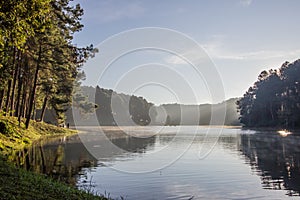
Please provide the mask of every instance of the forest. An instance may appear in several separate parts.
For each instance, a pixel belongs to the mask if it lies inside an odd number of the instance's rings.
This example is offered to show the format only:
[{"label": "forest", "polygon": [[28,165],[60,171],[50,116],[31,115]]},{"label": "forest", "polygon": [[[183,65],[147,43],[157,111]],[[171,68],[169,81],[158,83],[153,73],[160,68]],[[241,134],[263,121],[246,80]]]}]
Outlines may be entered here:
[{"label": "forest", "polygon": [[[66,114],[73,100],[73,105],[87,112],[94,110],[101,125],[116,125],[115,119],[119,116],[121,121],[128,125],[127,120],[131,119],[135,124],[146,125],[151,123],[151,115],[148,110],[154,105],[141,97],[118,94],[111,90],[96,88],[96,105],[90,102],[81,90],[80,85],[85,76],[82,66],[89,58],[94,57],[98,50],[91,45],[80,47],[73,43],[74,34],[82,30],[83,26],[81,22],[83,11],[79,4],[73,6],[70,0],[28,0],[20,1],[9,0],[0,2],[0,105],[0,115],[17,117],[19,122],[24,121],[27,128],[31,119],[43,121],[47,110],[52,110],[55,114],[55,122],[58,124],[66,122]],[[286,62],[279,68],[261,72],[257,80],[237,102],[241,123],[248,127],[264,127],[273,126],[285,128],[295,128],[300,127],[300,101],[299,97],[300,81],[300,59],[292,63]],[[178,125],[180,120],[176,111],[176,105],[166,105],[156,106],[152,115],[157,116],[159,109],[163,108],[168,113],[164,118],[166,125]],[[114,99],[120,107],[119,111],[114,111],[109,104]],[[126,105],[129,105],[129,112],[123,112]],[[202,114],[207,109],[202,106]],[[202,119],[198,124],[205,124]],[[190,106],[184,108],[194,110]],[[118,105],[113,107],[118,109]]]},{"label": "forest", "polygon": [[258,79],[248,90],[241,99],[237,101],[238,109],[240,113],[240,121],[247,127],[276,127],[288,129],[299,128],[300,126],[300,98],[299,94],[300,90],[300,60],[297,60],[291,63],[285,61],[279,69],[272,69],[268,71],[263,71],[259,74]]},{"label": "forest", "polygon": [[[214,106],[217,115],[221,115],[226,106],[226,113],[224,121],[224,125],[240,125],[238,118],[238,114],[235,103],[238,98],[232,98],[218,104],[199,104],[201,105],[169,104],[155,105],[144,98],[138,96],[119,93],[111,89],[105,89],[98,86],[96,88],[91,86],[82,86],[80,92],[82,94],[87,97],[87,102],[92,102],[97,105],[94,116],[92,112],[81,112],[84,110],[73,107],[66,112],[67,122],[72,125],[83,125],[87,126],[108,125],[110,126],[115,125],[158,125],[162,126],[165,125],[169,126],[188,125],[207,125],[211,124],[212,108]],[[50,122],[55,120],[52,116],[54,115],[53,110],[46,110],[45,121]],[[40,113],[39,109],[36,113]]]},{"label": "forest", "polygon": [[[85,76],[81,68],[84,62],[89,58],[93,57],[98,50],[91,45],[84,47],[78,47],[73,42],[74,34],[83,28],[81,21],[83,10],[78,3],[77,5],[71,5],[71,0],[26,0],[20,1],[10,0],[0,1],[0,109],[1,115],[18,117],[19,124],[23,119],[27,129],[31,119],[34,118],[43,121],[45,111],[47,107],[55,111],[56,118],[61,124],[65,119],[65,111],[69,108],[72,101],[73,92],[79,88],[81,81]],[[84,102],[84,96],[77,95],[78,101]],[[41,109],[40,115],[36,116],[35,110]]]},{"label": "forest", "polygon": [[[129,95],[117,92],[111,89],[105,89],[98,86],[94,87],[90,86],[81,86],[79,91],[80,96],[85,97],[84,101],[74,101],[75,106],[74,106],[66,112],[66,122],[72,125],[83,125],[87,126],[92,125],[92,126],[103,125],[107,126],[120,125],[149,125],[151,121],[149,113],[150,108],[153,106],[153,103],[149,102],[144,98],[133,95]],[[52,118],[53,114],[53,110],[46,110],[45,121],[53,121],[56,120]],[[96,104],[96,109],[89,109],[94,107],[92,106]],[[96,117],[92,117],[94,113]],[[36,112],[40,112],[39,110]]]}]

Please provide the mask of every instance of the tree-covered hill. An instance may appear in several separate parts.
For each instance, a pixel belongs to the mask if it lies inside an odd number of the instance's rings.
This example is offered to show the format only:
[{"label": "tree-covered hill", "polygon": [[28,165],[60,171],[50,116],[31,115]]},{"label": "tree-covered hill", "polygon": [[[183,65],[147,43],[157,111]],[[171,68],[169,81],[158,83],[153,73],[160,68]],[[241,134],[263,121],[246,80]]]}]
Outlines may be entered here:
[{"label": "tree-covered hill", "polygon": [[[211,110],[213,105],[217,115],[221,115],[226,105],[225,125],[239,125],[238,116],[236,105],[237,98],[233,98],[221,103],[214,105],[209,104],[193,105],[169,104],[165,104],[158,106],[156,106],[142,97],[138,97],[133,95],[120,94],[110,89],[104,89],[97,86],[96,88],[89,86],[82,86],[81,89],[82,94],[88,97],[88,101],[93,102],[99,106],[94,113],[83,113],[78,109],[69,110],[67,113],[67,122],[74,125],[73,114],[75,118],[76,125],[209,125],[211,118]],[[218,126],[223,124],[214,124]]]},{"label": "tree-covered hill", "polygon": [[[110,89],[104,89],[97,86],[95,89],[94,87],[82,86],[81,88],[81,92],[83,95],[88,97],[87,100],[96,104],[97,108],[95,109],[95,113],[84,113],[79,109],[73,107],[72,110],[67,111],[67,122],[72,125],[76,123],[76,125],[137,125],[147,125],[150,123],[149,108],[154,105],[142,97],[138,97],[134,95],[128,95],[116,92]],[[74,123],[73,114],[76,119]]]},{"label": "tree-covered hill", "polygon": [[[155,106],[153,110],[155,110],[156,114],[153,118],[154,120],[153,124],[161,125],[165,124],[166,125],[224,125],[240,125],[238,118],[238,113],[236,108],[236,104],[237,98],[233,98],[218,104],[205,104],[195,105],[173,104],[164,104],[159,106]],[[224,114],[225,119],[217,123],[213,123],[211,120],[212,116],[212,108],[214,111],[216,116],[223,116]]]},{"label": "tree-covered hill", "polygon": [[300,128],[300,60],[297,60],[291,63],[286,62],[278,69],[272,69],[268,71],[262,71],[258,77],[258,80],[254,83],[237,103],[241,115],[240,120],[246,127],[269,127],[292,128]]}]

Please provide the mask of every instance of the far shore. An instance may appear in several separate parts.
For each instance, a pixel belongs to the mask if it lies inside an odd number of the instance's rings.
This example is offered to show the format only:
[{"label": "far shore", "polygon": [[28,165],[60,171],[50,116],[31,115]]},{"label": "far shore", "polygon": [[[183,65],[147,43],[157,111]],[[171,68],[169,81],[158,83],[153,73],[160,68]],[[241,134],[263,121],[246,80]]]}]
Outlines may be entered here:
[{"label": "far shore", "polygon": [[251,130],[255,131],[268,132],[275,132],[283,130],[293,132],[300,133],[300,129],[298,128],[289,129],[291,128],[274,127],[241,127],[242,130]]}]

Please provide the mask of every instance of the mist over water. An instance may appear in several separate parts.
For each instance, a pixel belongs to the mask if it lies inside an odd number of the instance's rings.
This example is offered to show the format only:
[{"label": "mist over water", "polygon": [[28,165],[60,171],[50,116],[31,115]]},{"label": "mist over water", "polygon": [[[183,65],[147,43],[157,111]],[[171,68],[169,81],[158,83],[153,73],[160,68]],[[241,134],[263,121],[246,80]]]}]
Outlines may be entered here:
[{"label": "mist over water", "polygon": [[[99,127],[78,127],[81,131],[81,135],[68,138],[62,138],[37,144],[29,150],[27,168],[56,176],[78,186],[79,188],[92,190],[99,193],[109,193],[111,197],[117,198],[121,196],[127,199],[187,199],[191,198],[196,199],[241,199],[245,198],[256,199],[287,199],[291,196],[299,196],[300,188],[300,175],[299,170],[300,156],[300,136],[293,134],[283,137],[275,132],[259,132],[230,128],[199,126],[173,127],[160,127],[155,127],[102,127],[104,133],[100,136]],[[41,149],[43,149],[44,165],[39,161]],[[131,136],[125,133],[131,132]]]}]

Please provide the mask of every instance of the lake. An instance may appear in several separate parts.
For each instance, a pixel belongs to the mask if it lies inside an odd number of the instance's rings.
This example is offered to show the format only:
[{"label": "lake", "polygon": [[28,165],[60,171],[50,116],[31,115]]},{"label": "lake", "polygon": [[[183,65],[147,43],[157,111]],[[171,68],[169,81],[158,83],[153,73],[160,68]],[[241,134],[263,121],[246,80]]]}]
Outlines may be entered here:
[{"label": "lake", "polygon": [[39,141],[30,148],[20,152],[16,158],[16,163],[24,168],[49,175],[85,190],[105,194],[113,198],[138,199],[269,199],[292,199],[300,194],[300,135],[296,134],[285,135],[270,131],[263,132],[244,130],[232,127],[180,126],[182,127],[77,127],[81,134],[69,137],[49,138]]}]

